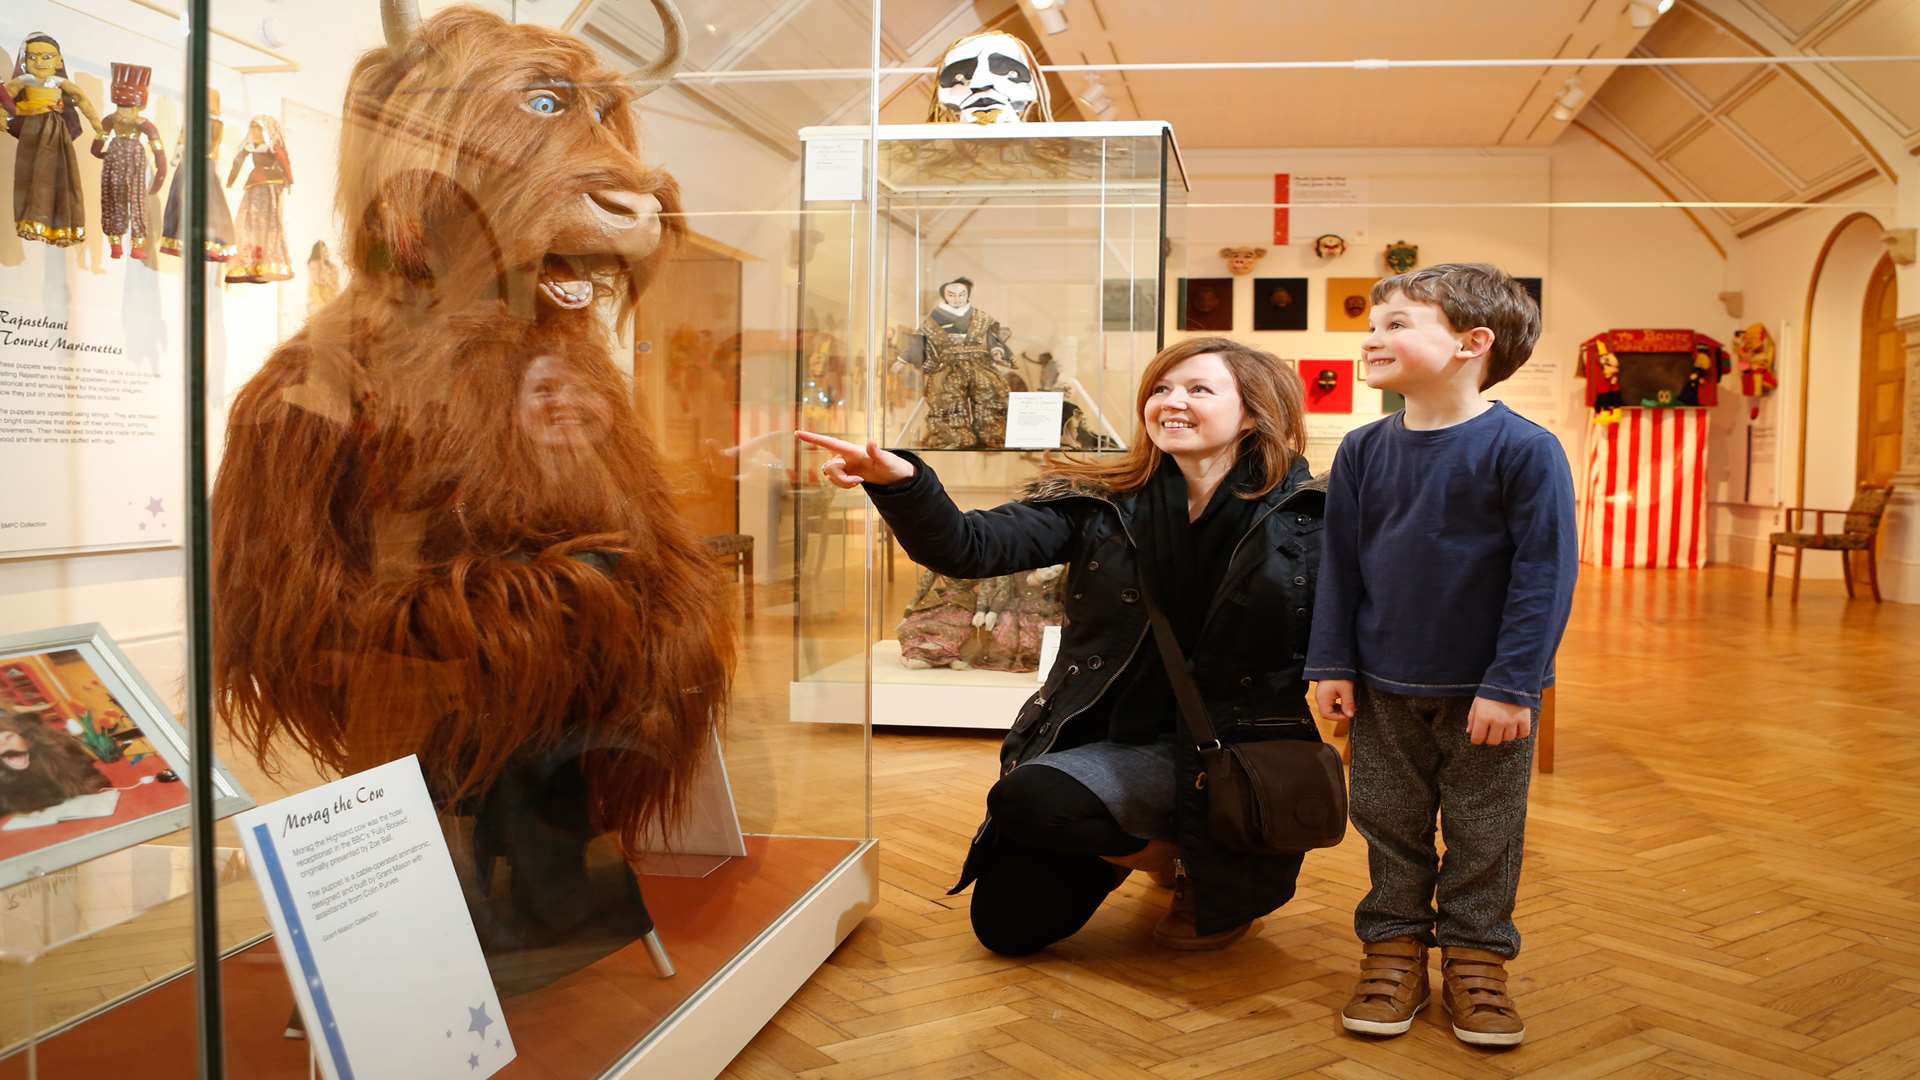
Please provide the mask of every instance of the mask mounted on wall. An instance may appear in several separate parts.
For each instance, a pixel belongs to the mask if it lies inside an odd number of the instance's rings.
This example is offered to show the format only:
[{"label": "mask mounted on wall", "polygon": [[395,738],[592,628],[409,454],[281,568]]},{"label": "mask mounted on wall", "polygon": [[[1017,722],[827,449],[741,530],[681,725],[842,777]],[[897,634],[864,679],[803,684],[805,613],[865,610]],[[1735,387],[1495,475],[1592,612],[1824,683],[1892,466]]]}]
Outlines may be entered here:
[{"label": "mask mounted on wall", "polygon": [[1337,374],[1333,370],[1323,369],[1318,374],[1315,381],[1317,389],[1324,393],[1330,392],[1338,388],[1339,383]]},{"label": "mask mounted on wall", "polygon": [[1346,241],[1338,235],[1329,233],[1319,236],[1314,242],[1314,253],[1321,259],[1332,259],[1344,254],[1347,249]]},{"label": "mask mounted on wall", "polygon": [[1392,274],[1401,274],[1409,272],[1418,265],[1418,247],[1403,241],[1397,241],[1388,246],[1385,252],[1385,263]]},{"label": "mask mounted on wall", "polygon": [[963,37],[948,48],[939,63],[934,97],[930,103],[927,121],[937,123],[955,122],[989,124],[1031,121],[1052,122],[1048,91],[1033,54],[1024,42],[1009,34],[995,31]]},{"label": "mask mounted on wall", "polygon": [[1230,273],[1235,276],[1243,276],[1252,272],[1256,262],[1267,254],[1266,248],[1250,246],[1237,246],[1221,248],[1219,253],[1226,261]]},{"label": "mask mounted on wall", "polygon": [[1348,318],[1361,318],[1367,313],[1367,298],[1359,295],[1349,295],[1342,300],[1342,310]]}]

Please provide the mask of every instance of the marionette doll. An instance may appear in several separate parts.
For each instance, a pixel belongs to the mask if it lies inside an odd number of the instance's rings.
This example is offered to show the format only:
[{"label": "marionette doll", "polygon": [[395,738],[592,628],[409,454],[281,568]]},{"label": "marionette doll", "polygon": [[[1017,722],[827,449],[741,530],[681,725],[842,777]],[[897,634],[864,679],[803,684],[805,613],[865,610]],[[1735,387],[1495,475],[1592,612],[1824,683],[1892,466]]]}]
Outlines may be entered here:
[{"label": "marionette doll", "polygon": [[[234,252],[234,225],[224,192],[218,182],[217,161],[224,135],[224,125],[220,117],[220,96],[216,89],[207,90],[210,119],[207,153],[200,165],[208,174],[205,214],[205,256],[208,261],[226,262]],[[183,218],[185,192],[182,180],[187,173],[188,164],[184,159],[185,135],[183,130],[179,144],[182,148],[182,160],[175,170],[164,213],[161,246],[162,253],[177,256],[181,254],[185,225]]]},{"label": "marionette doll", "polygon": [[[102,189],[102,229],[109,241],[111,258],[123,258],[122,238],[130,234],[133,259],[145,260],[148,234],[147,196],[159,193],[167,171],[166,154],[157,128],[140,113],[147,105],[152,68],[115,62],[112,66],[111,100],[118,108],[107,117],[103,136],[95,139],[90,152],[103,160]],[[154,172],[150,186],[147,180],[147,154],[152,156]]]},{"label": "marionette doll", "polygon": [[309,277],[307,309],[310,317],[340,294],[341,288],[340,270],[332,258],[325,240],[319,240],[314,243],[307,261]]},{"label": "marionette doll", "polygon": [[270,116],[258,115],[251,120],[246,139],[234,158],[227,181],[229,187],[238,179],[244,163],[252,161],[237,217],[239,239],[234,258],[229,262],[226,277],[227,282],[271,282],[291,279],[292,271],[284,233],[284,197],[291,184],[291,170],[279,124]]},{"label": "marionette doll", "polygon": [[922,446],[932,449],[1001,448],[1005,442],[1009,386],[1005,372],[1013,368],[1007,328],[971,303],[972,281],[961,276],[940,286],[941,303],[928,313],[901,360],[925,371],[926,433]]},{"label": "marionette doll", "polygon": [[105,134],[98,111],[79,85],[68,78],[60,43],[46,33],[33,33],[24,40],[13,74],[0,98],[7,114],[7,131],[18,140],[14,174],[14,214],[18,236],[64,247],[84,240],[84,200],[73,142],[80,136],[82,115],[100,137]]}]

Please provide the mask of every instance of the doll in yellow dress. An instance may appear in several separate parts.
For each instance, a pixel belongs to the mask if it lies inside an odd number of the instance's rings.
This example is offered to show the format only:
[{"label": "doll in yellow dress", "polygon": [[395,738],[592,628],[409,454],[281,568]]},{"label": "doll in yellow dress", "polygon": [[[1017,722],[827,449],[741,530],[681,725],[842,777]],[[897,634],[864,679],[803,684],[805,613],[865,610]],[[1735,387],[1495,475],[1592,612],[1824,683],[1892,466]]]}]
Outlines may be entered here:
[{"label": "doll in yellow dress", "polygon": [[244,165],[252,162],[237,213],[238,240],[234,257],[228,263],[226,275],[227,282],[269,282],[287,280],[293,276],[284,230],[284,196],[292,182],[290,165],[279,125],[271,116],[257,115],[251,119],[245,140],[233,160],[227,183],[229,187],[238,179]]},{"label": "doll in yellow dress", "polygon": [[82,115],[100,137],[106,134],[96,108],[78,84],[69,79],[59,43],[46,33],[34,33],[25,38],[11,79],[5,83],[0,103],[7,115],[7,131],[19,141],[15,159],[13,205],[18,236],[64,247],[79,242],[85,237],[84,199],[73,141],[80,136]]},{"label": "doll in yellow dress", "polygon": [[[122,238],[130,234],[133,259],[145,260],[148,235],[147,196],[159,193],[167,171],[167,160],[158,129],[140,113],[147,103],[152,68],[116,62],[112,64],[111,98],[117,109],[106,118],[106,137],[94,139],[92,154],[103,160],[101,227],[110,244],[111,258],[123,257]],[[148,180],[149,154],[154,170],[150,186]]]}]

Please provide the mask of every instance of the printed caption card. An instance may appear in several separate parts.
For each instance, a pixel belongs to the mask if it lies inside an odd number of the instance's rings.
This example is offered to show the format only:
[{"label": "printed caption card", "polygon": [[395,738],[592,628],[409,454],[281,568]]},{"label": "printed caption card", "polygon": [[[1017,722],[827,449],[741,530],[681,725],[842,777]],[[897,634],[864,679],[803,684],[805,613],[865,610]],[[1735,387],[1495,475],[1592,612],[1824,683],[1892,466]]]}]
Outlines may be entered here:
[{"label": "printed caption card", "polygon": [[319,1070],[330,1080],[488,1078],[517,1056],[417,760],[410,756],[235,816],[256,883],[261,891]]}]

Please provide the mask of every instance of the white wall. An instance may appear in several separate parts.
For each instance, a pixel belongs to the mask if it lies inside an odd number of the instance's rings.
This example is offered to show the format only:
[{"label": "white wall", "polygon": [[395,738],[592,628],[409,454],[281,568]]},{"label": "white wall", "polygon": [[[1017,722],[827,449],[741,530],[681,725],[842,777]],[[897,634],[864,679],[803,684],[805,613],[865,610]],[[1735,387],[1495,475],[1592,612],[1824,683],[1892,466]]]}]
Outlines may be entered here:
[{"label": "white wall", "polygon": [[[1744,507],[1729,499],[1715,510],[1716,556],[1756,569],[1766,568],[1768,533],[1783,528],[1778,505],[1845,506],[1851,499],[1855,474],[1860,353],[1859,326],[1867,276],[1885,250],[1877,239],[1896,195],[1892,184],[1876,181],[1846,193],[1844,203],[1872,207],[1873,218],[1856,221],[1833,243],[1823,268],[1810,326],[1806,308],[1815,260],[1833,232],[1854,210],[1842,208],[1807,210],[1739,242],[1732,250],[1730,287],[1743,293],[1746,322],[1762,321],[1772,329],[1778,346],[1780,389],[1765,405],[1777,418],[1779,452],[1772,497]],[[1803,574],[1810,578],[1839,578],[1839,562],[1831,556],[1806,559]],[[1801,397],[1806,396],[1806,498],[1798,500]],[[1803,345],[1808,345],[1809,375],[1802,377]]]},{"label": "white wall", "polygon": [[[1669,209],[1544,209],[1547,202],[1652,201],[1663,197],[1643,176],[1592,139],[1572,132],[1549,151],[1190,151],[1184,156],[1192,182],[1183,267],[1170,268],[1170,276],[1217,277],[1227,273],[1217,250],[1226,245],[1256,245],[1270,248],[1252,276],[1236,280],[1236,337],[1291,359],[1354,359],[1365,334],[1325,331],[1325,278],[1385,275],[1384,247],[1400,239],[1418,245],[1421,266],[1450,261],[1490,261],[1515,275],[1543,277],[1543,332],[1528,367],[1549,370],[1554,392],[1519,409],[1560,435],[1577,479],[1583,474],[1586,431],[1590,420],[1576,368],[1579,342],[1614,327],[1687,327],[1727,341],[1733,325],[1715,296],[1727,286],[1727,263],[1680,212]],[[1380,205],[1368,212],[1366,240],[1350,240],[1348,254],[1328,262],[1316,258],[1308,242],[1273,249],[1270,203],[1274,172],[1343,174],[1367,179],[1369,200]],[[1253,277],[1309,277],[1309,330],[1302,332],[1251,332]],[[1352,415],[1311,417],[1316,469],[1340,433],[1380,416],[1380,394],[1359,383]],[[1738,391],[1730,378],[1722,393]]]}]

